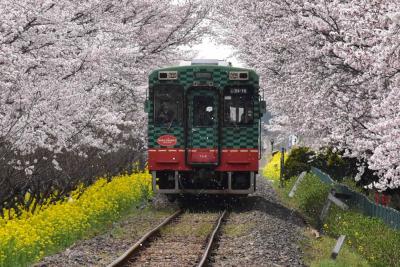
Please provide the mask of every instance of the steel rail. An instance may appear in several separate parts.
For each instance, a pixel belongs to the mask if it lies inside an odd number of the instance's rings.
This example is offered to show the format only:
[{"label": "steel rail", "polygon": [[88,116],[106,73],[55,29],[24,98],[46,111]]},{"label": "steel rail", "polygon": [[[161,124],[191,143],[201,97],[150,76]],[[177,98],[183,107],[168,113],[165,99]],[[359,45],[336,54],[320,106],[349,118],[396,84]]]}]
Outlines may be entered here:
[{"label": "steel rail", "polygon": [[217,223],[208,241],[206,248],[198,265],[196,266],[200,267],[205,266],[205,264],[208,258],[211,251],[211,248],[215,239],[215,237],[221,225],[222,221],[226,214],[226,210],[224,210],[224,211],[219,218]]},{"label": "steel rail", "polygon": [[175,218],[183,212],[182,210],[179,210],[167,218],[160,224],[156,227],[148,232],[138,241],[132,246],[122,255],[115,260],[106,267],[115,267],[122,266],[132,255],[134,253],[139,249],[140,249],[145,241],[146,241],[160,230],[160,228],[172,221]]}]

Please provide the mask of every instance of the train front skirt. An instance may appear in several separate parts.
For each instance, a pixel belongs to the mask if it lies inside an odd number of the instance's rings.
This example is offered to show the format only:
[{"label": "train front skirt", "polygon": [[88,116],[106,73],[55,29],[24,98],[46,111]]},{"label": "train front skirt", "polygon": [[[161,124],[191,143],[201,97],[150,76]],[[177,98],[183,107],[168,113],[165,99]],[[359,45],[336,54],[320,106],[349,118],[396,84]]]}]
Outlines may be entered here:
[{"label": "train front skirt", "polygon": [[206,169],[200,169],[196,172],[186,171],[181,172],[177,171],[152,171],[153,190],[155,193],[172,194],[227,194],[246,195],[255,192],[255,178],[256,172],[217,172]]}]

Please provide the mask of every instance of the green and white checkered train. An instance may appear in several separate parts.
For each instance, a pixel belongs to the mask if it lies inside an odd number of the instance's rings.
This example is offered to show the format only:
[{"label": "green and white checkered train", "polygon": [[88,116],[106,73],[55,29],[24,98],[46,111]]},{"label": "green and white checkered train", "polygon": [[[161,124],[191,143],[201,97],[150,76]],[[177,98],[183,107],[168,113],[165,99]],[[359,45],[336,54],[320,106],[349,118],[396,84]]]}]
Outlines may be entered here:
[{"label": "green and white checkered train", "polygon": [[260,119],[265,110],[265,103],[260,96],[259,77],[253,70],[233,67],[229,64],[214,60],[194,60],[190,66],[179,66],[160,69],[153,71],[149,76],[149,86],[148,97],[145,104],[145,108],[148,113],[148,158],[149,168],[153,177],[153,191],[164,193],[172,197],[178,194],[234,194],[245,195],[255,191],[255,176],[258,171],[258,163],[260,152]]}]

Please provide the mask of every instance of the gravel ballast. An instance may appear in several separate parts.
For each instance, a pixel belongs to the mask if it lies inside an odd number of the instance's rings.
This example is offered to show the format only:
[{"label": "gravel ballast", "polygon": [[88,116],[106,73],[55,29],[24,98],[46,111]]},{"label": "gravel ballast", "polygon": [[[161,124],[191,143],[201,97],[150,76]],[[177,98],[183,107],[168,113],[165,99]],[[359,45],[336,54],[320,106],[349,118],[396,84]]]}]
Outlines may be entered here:
[{"label": "gravel ballast", "polygon": [[76,242],[74,245],[62,252],[45,258],[39,263],[35,264],[36,267],[57,267],[66,266],[70,267],[87,266],[106,266],[112,262],[120,255],[121,255],[147,232],[163,221],[167,217],[173,213],[172,208],[164,209],[155,209],[139,210],[134,212],[119,222],[113,224],[107,232],[89,239]]},{"label": "gravel ballast", "polygon": [[257,192],[249,196],[238,201],[236,205],[232,205],[232,209],[225,223],[222,228],[218,243],[212,254],[210,264],[213,266],[304,266],[302,262],[302,254],[299,246],[299,242],[303,237],[304,221],[296,212],[281,205],[269,181],[259,177],[257,180]]},{"label": "gravel ballast", "polygon": [[[249,196],[232,201],[227,201],[229,213],[219,233],[218,241],[211,254],[209,266],[305,266],[302,262],[302,254],[299,244],[303,236],[305,224],[302,218],[294,211],[283,206],[278,199],[269,181],[258,175],[257,182],[257,192]],[[148,210],[136,212],[112,226],[107,232],[87,240],[80,241],[68,249],[55,255],[47,257],[40,263],[34,266],[105,266],[114,260],[133,244],[147,231],[158,225],[162,220],[171,214],[178,208],[173,205],[167,208],[163,207],[158,211],[159,206],[165,205],[164,198],[158,196],[152,205],[157,206]],[[223,209],[220,204],[215,205],[215,199],[204,208],[205,213],[210,209]]]}]

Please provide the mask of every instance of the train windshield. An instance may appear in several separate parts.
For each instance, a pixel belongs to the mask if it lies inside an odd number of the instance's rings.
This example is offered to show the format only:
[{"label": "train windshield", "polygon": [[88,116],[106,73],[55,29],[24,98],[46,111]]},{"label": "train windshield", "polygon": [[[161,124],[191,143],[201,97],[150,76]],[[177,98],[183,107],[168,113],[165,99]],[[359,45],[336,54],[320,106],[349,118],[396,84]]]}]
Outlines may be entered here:
[{"label": "train windshield", "polygon": [[212,96],[194,96],[193,101],[194,105],[193,106],[193,110],[194,126],[197,127],[212,127],[214,124],[216,118],[214,109],[213,105],[214,99]]},{"label": "train windshield", "polygon": [[167,127],[178,126],[182,125],[183,103],[183,92],[182,88],[178,87],[164,86],[166,87],[156,87],[154,91],[154,115],[155,123],[159,125]]},{"label": "train windshield", "polygon": [[245,125],[253,123],[253,103],[252,90],[249,88],[239,88],[233,87],[231,88],[226,88],[224,92],[224,121],[226,125]]}]

